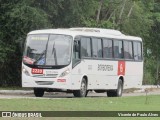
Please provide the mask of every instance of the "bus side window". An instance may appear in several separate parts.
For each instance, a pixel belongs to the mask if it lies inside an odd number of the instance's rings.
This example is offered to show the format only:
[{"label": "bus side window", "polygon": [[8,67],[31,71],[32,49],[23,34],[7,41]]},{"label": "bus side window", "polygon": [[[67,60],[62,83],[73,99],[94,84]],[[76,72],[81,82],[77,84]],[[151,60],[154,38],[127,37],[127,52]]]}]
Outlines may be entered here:
[{"label": "bus side window", "polygon": [[124,56],[123,48],[123,44],[122,40],[114,40],[114,58],[118,58],[122,59]]},{"label": "bus side window", "polygon": [[73,68],[80,60],[80,42],[81,41],[77,40],[75,42],[74,40],[73,51],[72,60],[73,58],[72,64]]},{"label": "bus side window", "polygon": [[91,57],[91,42],[90,38],[84,37],[82,37],[81,40],[81,58],[87,57]]},{"label": "bus side window", "polygon": [[124,55],[125,59],[133,59],[133,52],[132,47],[133,49],[132,45],[132,42],[130,41],[124,41]]},{"label": "bus side window", "polygon": [[140,46],[142,46],[140,42],[133,42],[134,48],[134,58],[136,61],[141,60],[142,60],[142,47]]},{"label": "bus side window", "polygon": [[102,40],[98,38],[92,38],[92,57],[95,58],[102,58]]},{"label": "bus side window", "polygon": [[107,39],[103,39],[103,57],[106,58],[112,58],[113,57],[112,54],[113,56],[113,51],[112,40]]}]

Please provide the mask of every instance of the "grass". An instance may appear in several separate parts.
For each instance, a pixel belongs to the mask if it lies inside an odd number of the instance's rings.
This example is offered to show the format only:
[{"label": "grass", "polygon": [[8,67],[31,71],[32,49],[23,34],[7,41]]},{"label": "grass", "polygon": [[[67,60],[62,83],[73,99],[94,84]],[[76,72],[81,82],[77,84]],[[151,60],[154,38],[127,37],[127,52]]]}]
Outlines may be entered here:
[{"label": "grass", "polygon": [[84,98],[66,98],[58,99],[60,98],[54,99],[53,98],[47,99],[40,99],[34,98],[36,99],[31,98],[15,99],[0,99],[0,110],[1,110],[27,111],[33,110],[34,111],[38,110],[39,111],[144,111],[142,110],[149,111],[160,111],[160,96],[158,95],[149,95],[146,103],[146,97],[144,96],[124,97],[114,98],[104,97]]},{"label": "grass", "polygon": [[[53,98],[47,99],[40,99],[34,98],[36,99],[31,98],[5,99],[0,99],[0,111],[160,111],[160,96],[158,95],[149,95],[146,103],[146,97],[144,96],[125,97],[115,98],[104,97],[84,98],[66,98],[58,99],[60,98],[54,99]],[[124,117],[118,118],[104,118],[100,117],[102,118],[91,118],[94,120],[100,119],[104,120],[109,119],[114,120],[118,119],[119,120],[127,120],[129,119]],[[137,118],[135,119],[137,120],[146,119],[144,120],[156,119],[158,120],[158,118],[148,118],[144,117],[146,118]],[[72,118],[57,118],[56,120],[58,119],[65,120],[70,120]],[[84,118],[76,118],[79,120],[83,119],[84,120],[89,120],[89,118]],[[131,120],[136,118],[130,118],[128,118],[131,119]],[[51,118],[46,118],[49,119]]]}]

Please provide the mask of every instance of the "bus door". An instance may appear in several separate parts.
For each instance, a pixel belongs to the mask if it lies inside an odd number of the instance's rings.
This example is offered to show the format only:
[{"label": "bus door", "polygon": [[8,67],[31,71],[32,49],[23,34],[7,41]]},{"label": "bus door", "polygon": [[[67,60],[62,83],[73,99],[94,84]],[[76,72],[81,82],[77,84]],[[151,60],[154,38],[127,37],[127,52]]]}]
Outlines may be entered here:
[{"label": "bus door", "polygon": [[73,46],[72,61],[72,70],[71,81],[72,89],[76,89],[80,88],[81,81],[82,77],[81,79],[82,75],[82,69],[80,55],[80,39],[79,41],[78,39],[74,41]]}]

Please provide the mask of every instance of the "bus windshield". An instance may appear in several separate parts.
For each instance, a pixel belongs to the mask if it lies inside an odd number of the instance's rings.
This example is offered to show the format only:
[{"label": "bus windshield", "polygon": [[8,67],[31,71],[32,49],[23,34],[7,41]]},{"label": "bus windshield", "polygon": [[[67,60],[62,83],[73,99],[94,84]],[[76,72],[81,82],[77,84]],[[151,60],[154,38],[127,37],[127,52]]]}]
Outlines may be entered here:
[{"label": "bus windshield", "polygon": [[45,65],[49,66],[62,65],[67,65],[70,63],[71,57],[71,47],[72,37],[67,35],[29,35],[27,38],[26,45],[23,57],[23,61],[25,64],[36,65]]}]

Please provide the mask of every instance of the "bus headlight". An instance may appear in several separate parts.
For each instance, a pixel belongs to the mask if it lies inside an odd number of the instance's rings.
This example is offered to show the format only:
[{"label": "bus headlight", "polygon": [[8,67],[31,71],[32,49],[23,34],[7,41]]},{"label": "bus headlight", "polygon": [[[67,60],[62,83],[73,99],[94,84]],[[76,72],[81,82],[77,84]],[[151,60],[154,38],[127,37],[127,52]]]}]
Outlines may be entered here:
[{"label": "bus headlight", "polygon": [[26,74],[28,76],[30,76],[29,71],[28,73],[28,69],[27,71],[23,66],[22,68],[22,72]]},{"label": "bus headlight", "polygon": [[63,71],[59,77],[63,77],[70,73],[70,70],[68,69],[64,71],[64,73]]}]

